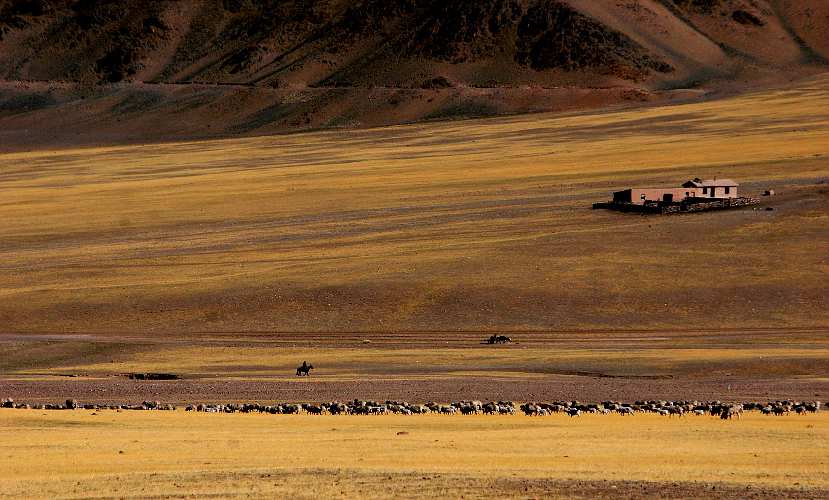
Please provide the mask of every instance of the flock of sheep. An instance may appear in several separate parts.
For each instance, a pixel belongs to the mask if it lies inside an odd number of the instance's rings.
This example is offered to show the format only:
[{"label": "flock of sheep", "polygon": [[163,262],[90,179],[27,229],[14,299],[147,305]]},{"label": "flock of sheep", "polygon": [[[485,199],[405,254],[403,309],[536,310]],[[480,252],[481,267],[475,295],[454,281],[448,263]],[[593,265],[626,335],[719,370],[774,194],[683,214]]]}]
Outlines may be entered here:
[{"label": "flock of sheep", "polygon": [[[548,403],[533,402],[518,404],[511,401],[488,402],[474,401],[462,401],[446,404],[432,402],[421,405],[397,401],[387,401],[383,402],[355,400],[347,403],[336,402],[319,404],[282,404],[266,405],[253,403],[203,404],[186,406],[185,411],[216,413],[320,414],[343,415],[373,415],[396,414],[403,415],[426,414],[461,415],[486,414],[512,415],[519,412],[529,416],[541,416],[559,413],[575,417],[586,413],[632,415],[639,413],[652,413],[666,416],[709,415],[727,419],[741,416],[744,411],[758,411],[766,415],[784,415],[793,412],[798,414],[817,413],[821,408],[821,402],[774,401],[765,403],[737,403],[686,401],[638,401],[628,404],[610,401],[595,404],[580,403],[576,401],[563,401]],[[107,409],[118,410],[176,410],[175,406],[147,400],[139,405],[112,405],[80,404],[71,398],[62,404],[34,404],[16,403],[8,397],[0,402],[0,407],[51,410],[82,409],[97,410]]]}]

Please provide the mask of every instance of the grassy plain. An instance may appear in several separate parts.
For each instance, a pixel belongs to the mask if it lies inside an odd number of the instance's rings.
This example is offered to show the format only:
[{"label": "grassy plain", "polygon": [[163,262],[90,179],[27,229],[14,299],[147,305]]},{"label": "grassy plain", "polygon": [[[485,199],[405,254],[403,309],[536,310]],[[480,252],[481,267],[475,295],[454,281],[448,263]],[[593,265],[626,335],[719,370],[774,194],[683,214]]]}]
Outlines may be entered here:
[{"label": "grassy plain", "polygon": [[[524,116],[502,119],[212,141],[0,154],[0,328],[7,333],[148,333],[164,338],[189,333],[511,330],[666,328],[825,327],[829,324],[826,281],[829,220],[826,182],[829,162],[829,76],[781,89],[703,103],[599,113]],[[642,217],[590,210],[590,203],[607,199],[611,191],[633,185],[674,185],[696,176],[736,178],[747,195],[772,187],[782,195],[768,201],[777,211],[739,211],[680,217]]]},{"label": "grassy plain", "polygon": [[0,431],[7,436],[0,457],[0,494],[11,496],[65,497],[214,495],[223,496],[290,494],[301,497],[414,495],[485,496],[514,495],[573,496],[579,493],[572,481],[604,481],[603,492],[631,493],[621,481],[643,481],[669,488],[684,485],[686,494],[711,494],[711,488],[736,488],[737,496],[764,489],[790,488],[807,496],[821,497],[829,488],[829,414],[774,418],[751,414],[736,422],[706,417],[669,418],[649,415],[526,418],[522,417],[331,417],[238,415],[101,411],[49,412],[0,409]]},{"label": "grassy plain", "polygon": [[[653,376],[677,374],[692,375],[710,374],[714,365],[733,374],[746,375],[756,374],[811,375],[829,372],[829,342],[811,343],[803,346],[777,343],[749,348],[733,344],[682,346],[688,341],[654,342],[642,347],[620,340],[600,346],[578,346],[537,341],[531,334],[525,343],[507,348],[495,348],[474,343],[449,347],[419,345],[397,348],[348,344],[337,347],[318,345],[303,347],[265,345],[229,346],[201,345],[169,346],[145,345],[125,354],[109,353],[108,359],[88,360],[77,359],[52,365],[22,368],[12,373],[78,374],[100,376],[134,372],[175,373],[184,376],[207,376],[218,373],[228,376],[272,376],[292,378],[298,360],[312,360],[317,366],[314,377],[330,378],[378,375],[460,375],[478,372],[519,376],[575,372],[581,370],[611,376]],[[6,351],[10,364],[18,356],[25,357],[32,344],[24,342]],[[800,366],[791,366],[795,360]]]},{"label": "grassy plain", "polygon": [[[230,140],[0,154],[0,398],[132,402],[150,398],[177,401],[314,400],[380,396],[421,400],[458,398],[785,398],[824,399],[829,389],[827,255],[829,244],[829,76],[781,89],[697,104],[562,116],[541,115],[492,120]],[[0,431],[7,437],[0,453],[0,494],[12,496],[234,495],[359,496],[567,494],[606,495],[623,479],[661,485],[672,496],[689,496],[713,483],[741,497],[746,488],[794,488],[808,496],[827,496],[827,417],[661,420],[656,417],[517,418],[326,418],[183,414],[0,411]],[[590,210],[590,204],[630,185],[673,185],[696,176],[735,177],[747,195],[772,187],[780,194],[763,202],[776,210],[743,210],[673,217],[643,217]],[[163,383],[134,382],[122,377],[128,371],[178,372],[185,380]],[[520,342],[495,349],[479,344],[488,331],[507,331]],[[292,380],[292,367],[305,358],[319,366],[311,380]]]}]

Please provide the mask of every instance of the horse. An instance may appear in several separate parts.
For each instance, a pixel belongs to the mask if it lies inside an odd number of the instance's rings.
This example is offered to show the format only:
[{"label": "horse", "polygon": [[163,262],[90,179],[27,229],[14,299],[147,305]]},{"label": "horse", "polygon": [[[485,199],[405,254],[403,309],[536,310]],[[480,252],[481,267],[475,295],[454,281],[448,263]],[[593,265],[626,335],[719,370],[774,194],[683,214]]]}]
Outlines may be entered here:
[{"label": "horse", "polygon": [[512,341],[510,337],[502,335],[492,335],[487,341],[488,344],[500,344],[511,343]]},{"label": "horse", "polygon": [[310,372],[310,370],[314,368],[313,365],[306,364],[308,363],[304,361],[303,360],[303,364],[296,369],[296,376],[309,376]]}]

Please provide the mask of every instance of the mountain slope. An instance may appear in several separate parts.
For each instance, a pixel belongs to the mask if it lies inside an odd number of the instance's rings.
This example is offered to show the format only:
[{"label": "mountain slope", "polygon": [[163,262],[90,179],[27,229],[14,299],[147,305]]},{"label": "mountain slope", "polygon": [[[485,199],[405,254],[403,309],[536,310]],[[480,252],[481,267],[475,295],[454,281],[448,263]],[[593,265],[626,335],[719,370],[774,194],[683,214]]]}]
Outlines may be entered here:
[{"label": "mountain slope", "polygon": [[[159,125],[170,121],[170,113],[184,113],[188,122],[182,127],[197,135],[211,133],[267,132],[308,127],[376,125],[431,118],[577,108],[618,102],[661,98],[656,92],[694,87],[708,89],[816,71],[825,66],[829,57],[829,4],[821,1],[755,0],[454,0],[209,0],[199,1],[145,0],[126,2],[110,0],[0,0],[0,80],[25,83],[0,88],[0,118],[70,105],[91,123],[106,123],[115,134],[121,126],[115,116],[125,101],[144,112],[157,113]],[[176,86],[219,86],[221,90],[196,88],[196,99],[181,104]],[[241,114],[225,124],[213,118],[222,100]],[[573,92],[587,89],[584,104],[573,100]],[[77,99],[90,99],[78,110]]]}]

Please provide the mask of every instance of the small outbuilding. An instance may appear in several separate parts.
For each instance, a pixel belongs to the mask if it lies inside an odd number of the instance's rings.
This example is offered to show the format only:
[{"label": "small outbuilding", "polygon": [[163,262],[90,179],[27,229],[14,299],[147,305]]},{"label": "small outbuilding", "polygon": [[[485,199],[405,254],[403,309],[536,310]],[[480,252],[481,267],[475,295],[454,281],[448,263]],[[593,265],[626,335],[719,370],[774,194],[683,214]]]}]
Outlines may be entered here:
[{"label": "small outbuilding", "polygon": [[683,184],[681,188],[633,188],[613,193],[613,199],[614,203],[628,203],[642,205],[649,203],[679,203],[689,199],[698,198],[713,198],[718,199],[737,198],[737,192],[738,184],[731,179],[722,179],[702,180],[697,178]]},{"label": "small outbuilding", "polygon": [[609,202],[595,203],[593,207],[632,212],[649,213],[662,213],[693,212],[751,205],[759,203],[759,199],[748,197],[739,197],[738,192],[738,184],[730,179],[718,179],[704,180],[696,178],[685,183],[680,187],[646,188],[631,188],[613,193],[613,200]]}]

